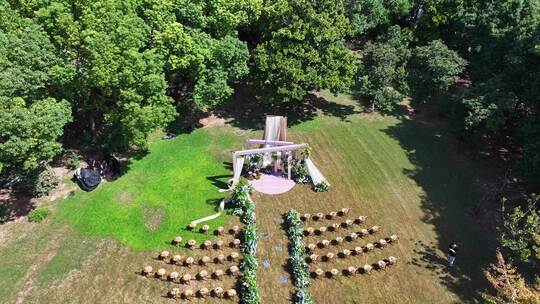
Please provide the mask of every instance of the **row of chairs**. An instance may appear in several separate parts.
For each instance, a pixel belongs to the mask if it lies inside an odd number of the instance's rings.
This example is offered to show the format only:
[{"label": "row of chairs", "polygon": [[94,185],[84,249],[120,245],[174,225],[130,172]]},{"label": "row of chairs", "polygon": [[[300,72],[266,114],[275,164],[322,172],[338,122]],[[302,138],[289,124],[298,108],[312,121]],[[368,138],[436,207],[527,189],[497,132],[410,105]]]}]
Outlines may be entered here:
[{"label": "row of chairs", "polygon": [[340,273],[349,276],[353,276],[357,274],[370,274],[373,269],[380,270],[385,270],[389,266],[395,265],[398,260],[396,257],[391,256],[386,259],[380,260],[376,263],[372,264],[368,264],[358,267],[351,266],[341,272],[337,269],[333,268],[327,271],[323,270],[324,269],[318,268],[312,272],[312,277],[317,278],[324,278],[322,277],[333,278],[338,277]]},{"label": "row of chairs", "polygon": [[175,299],[180,298],[188,300],[194,297],[205,298],[209,296],[209,295],[218,298],[227,298],[232,299],[237,296],[237,291],[234,289],[230,289],[226,291],[221,287],[217,287],[210,290],[207,288],[202,288],[195,292],[191,289],[187,289],[182,291],[178,288],[174,288],[168,292],[168,296]]},{"label": "row of chairs", "polygon": [[363,229],[358,232],[352,233],[344,237],[339,236],[334,239],[330,240],[324,239],[317,243],[311,243],[306,246],[306,248],[309,252],[313,252],[318,248],[326,248],[332,245],[337,246],[341,245],[345,240],[350,242],[354,241],[359,238],[360,238],[377,233],[381,228],[378,226],[373,226],[368,229]]},{"label": "row of chairs", "polygon": [[188,273],[181,276],[178,272],[174,271],[169,273],[168,274],[166,269],[162,268],[153,273],[152,268],[148,266],[143,269],[143,274],[148,277],[152,276],[158,279],[162,279],[176,283],[181,283],[187,285],[189,285],[191,281],[195,280],[202,281],[208,278],[219,280],[226,274],[228,275],[235,276],[239,274],[239,270],[238,266],[233,265],[225,271],[220,269],[214,270],[211,274],[204,270],[199,271],[196,275],[192,275]]},{"label": "row of chairs", "polygon": [[326,219],[333,219],[339,216],[341,217],[345,216],[350,213],[350,208],[342,208],[342,209],[338,211],[334,211],[324,214],[326,213],[319,213],[313,214],[307,213],[301,216],[301,220],[306,221],[304,222],[311,221],[318,221]]},{"label": "row of chairs", "polygon": [[304,235],[308,236],[317,235],[321,235],[327,232],[328,231],[333,231],[333,232],[337,231],[341,229],[346,229],[351,227],[355,224],[360,225],[364,223],[367,218],[366,216],[360,216],[354,219],[349,219],[340,223],[334,223],[328,226],[322,226],[318,228],[310,227],[306,228],[304,231]]},{"label": "row of chairs", "polygon": [[398,239],[397,235],[391,235],[390,237],[384,238],[374,243],[368,243],[364,246],[358,246],[352,249],[344,249],[337,253],[329,252],[324,255],[312,254],[305,259],[309,263],[313,263],[319,261],[330,262],[336,257],[345,258],[351,255],[358,255],[369,252],[377,248],[382,248],[389,244],[395,243]]}]

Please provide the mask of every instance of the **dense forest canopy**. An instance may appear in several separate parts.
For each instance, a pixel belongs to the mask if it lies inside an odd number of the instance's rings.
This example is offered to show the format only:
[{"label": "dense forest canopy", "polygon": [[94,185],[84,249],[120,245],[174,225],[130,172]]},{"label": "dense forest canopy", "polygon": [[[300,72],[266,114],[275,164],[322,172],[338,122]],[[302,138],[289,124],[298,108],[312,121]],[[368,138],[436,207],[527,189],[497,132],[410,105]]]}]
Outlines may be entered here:
[{"label": "dense forest canopy", "polygon": [[[53,159],[73,137],[86,138],[78,141],[87,146],[106,146],[117,152],[145,148],[148,134],[156,128],[164,128],[182,113],[195,109],[211,109],[233,95],[235,82],[243,81],[259,87],[259,102],[302,102],[310,91],[353,92],[374,111],[392,112],[404,98],[410,97],[413,104],[430,103],[450,119],[458,137],[472,141],[486,135],[492,138],[511,138],[515,149],[516,168],[531,182],[540,180],[540,0],[452,0],[391,0],[290,1],[226,0],[52,0],[34,1],[0,0],[0,167],[2,176],[21,174]],[[460,79],[468,85],[455,85]]]}]

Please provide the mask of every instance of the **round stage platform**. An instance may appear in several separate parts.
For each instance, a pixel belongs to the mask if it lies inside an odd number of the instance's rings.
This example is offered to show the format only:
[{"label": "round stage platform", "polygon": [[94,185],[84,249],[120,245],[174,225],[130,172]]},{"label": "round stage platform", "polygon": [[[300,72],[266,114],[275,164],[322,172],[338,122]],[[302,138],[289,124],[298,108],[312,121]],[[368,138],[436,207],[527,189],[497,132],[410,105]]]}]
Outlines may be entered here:
[{"label": "round stage platform", "polygon": [[285,193],[292,189],[295,185],[295,182],[293,180],[289,180],[281,176],[273,175],[269,175],[263,174],[259,180],[253,180],[249,181],[249,182],[257,192],[272,195],[280,194]]}]

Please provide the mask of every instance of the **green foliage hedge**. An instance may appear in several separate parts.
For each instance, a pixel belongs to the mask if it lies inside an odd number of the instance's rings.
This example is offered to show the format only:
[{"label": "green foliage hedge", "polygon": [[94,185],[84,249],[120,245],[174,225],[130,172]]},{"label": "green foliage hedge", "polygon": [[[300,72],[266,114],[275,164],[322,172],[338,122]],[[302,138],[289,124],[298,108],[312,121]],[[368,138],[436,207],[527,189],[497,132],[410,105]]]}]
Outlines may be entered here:
[{"label": "green foliage hedge", "polygon": [[36,209],[31,211],[28,216],[28,220],[31,222],[40,222],[46,218],[51,214],[51,211],[47,209],[41,208],[40,209]]},{"label": "green foliage hedge", "polygon": [[512,256],[523,261],[527,261],[531,257],[540,261],[540,209],[540,195],[531,194],[527,201],[527,205],[525,209],[520,206],[513,208],[511,212],[506,213],[503,206],[503,224],[501,228],[501,242],[502,246],[508,249]]},{"label": "green foliage hedge", "polygon": [[325,192],[329,191],[330,187],[330,185],[327,181],[323,181],[315,185],[314,186],[314,191],[317,192]]},{"label": "green foliage hedge", "polygon": [[80,159],[78,155],[74,151],[70,151],[67,155],[67,165],[69,169],[73,170],[78,168],[80,164]]},{"label": "green foliage hedge", "polygon": [[256,223],[255,206],[250,196],[251,186],[245,180],[241,180],[233,190],[231,199],[234,209],[233,213],[240,217],[241,222],[246,225],[242,233],[241,251],[243,252],[244,256],[241,266],[242,273],[240,291],[240,302],[246,304],[256,304],[260,303],[259,288],[257,278],[258,263],[256,258],[257,246],[257,238],[258,232]]},{"label": "green foliage hedge", "polygon": [[287,228],[287,232],[290,243],[289,249],[290,257],[288,263],[292,273],[294,284],[298,289],[294,296],[295,303],[308,304],[313,303],[311,296],[308,290],[310,283],[310,277],[307,265],[305,261],[306,255],[306,250],[303,241],[303,223],[300,218],[300,214],[296,210],[292,209],[285,213],[285,223]]},{"label": "green foliage hedge", "polygon": [[42,197],[47,195],[55,188],[59,185],[60,181],[59,177],[55,174],[53,170],[49,168],[46,168],[38,174],[34,181],[33,188],[33,192],[34,196],[38,197]]}]

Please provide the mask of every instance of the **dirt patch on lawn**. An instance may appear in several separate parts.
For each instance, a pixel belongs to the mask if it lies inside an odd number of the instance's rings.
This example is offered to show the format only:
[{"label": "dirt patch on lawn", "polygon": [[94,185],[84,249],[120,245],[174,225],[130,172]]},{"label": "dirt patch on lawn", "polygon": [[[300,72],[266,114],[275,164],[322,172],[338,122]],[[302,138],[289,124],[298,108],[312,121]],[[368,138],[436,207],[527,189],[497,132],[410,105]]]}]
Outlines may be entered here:
[{"label": "dirt patch on lawn", "polygon": [[225,124],[227,120],[221,117],[216,116],[214,113],[212,113],[207,117],[202,118],[199,120],[199,124],[200,124],[205,128],[209,127],[220,126]]},{"label": "dirt patch on lawn", "polygon": [[119,204],[123,205],[127,204],[132,203],[132,199],[135,193],[136,192],[130,191],[126,191],[119,194],[116,200]]},{"label": "dirt patch on lawn", "polygon": [[145,225],[150,231],[154,231],[158,229],[161,224],[164,215],[164,211],[163,208],[144,208],[143,210],[143,214]]}]

